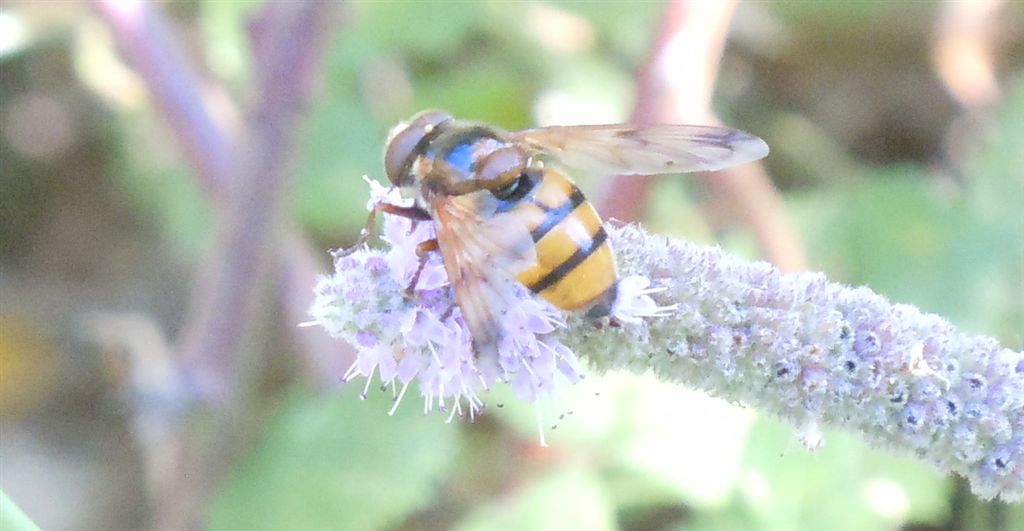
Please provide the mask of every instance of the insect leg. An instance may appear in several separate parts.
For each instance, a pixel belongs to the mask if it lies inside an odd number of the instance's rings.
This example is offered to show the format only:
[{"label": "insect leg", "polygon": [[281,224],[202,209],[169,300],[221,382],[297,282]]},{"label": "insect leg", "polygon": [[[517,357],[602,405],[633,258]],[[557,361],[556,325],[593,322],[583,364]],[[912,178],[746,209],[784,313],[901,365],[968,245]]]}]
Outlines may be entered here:
[{"label": "insect leg", "polygon": [[373,230],[378,212],[382,211],[388,214],[404,217],[417,221],[431,220],[431,218],[428,212],[421,208],[416,206],[404,206],[381,202],[373,205],[368,216],[366,226],[361,231],[360,235],[355,243],[347,249],[340,250],[334,254],[337,256],[345,256],[353,252],[367,242]]},{"label": "insect leg", "polygon": [[417,244],[416,253],[419,260],[417,268],[409,284],[405,290],[406,296],[412,296],[421,274],[429,257],[429,252],[435,252],[439,250],[439,244],[437,239],[426,240]]}]

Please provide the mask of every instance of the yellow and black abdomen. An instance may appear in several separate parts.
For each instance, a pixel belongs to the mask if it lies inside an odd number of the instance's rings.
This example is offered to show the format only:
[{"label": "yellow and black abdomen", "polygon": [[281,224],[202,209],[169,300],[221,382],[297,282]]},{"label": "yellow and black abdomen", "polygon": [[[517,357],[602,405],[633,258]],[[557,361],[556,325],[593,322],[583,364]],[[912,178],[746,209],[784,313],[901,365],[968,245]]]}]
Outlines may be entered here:
[{"label": "yellow and black abdomen", "polygon": [[517,274],[518,281],[557,307],[567,310],[590,310],[594,316],[607,315],[616,294],[618,275],[611,246],[601,220],[593,207],[569,178],[554,168],[544,168],[543,176],[533,192],[513,210],[525,220],[536,246],[537,261],[535,265]]}]

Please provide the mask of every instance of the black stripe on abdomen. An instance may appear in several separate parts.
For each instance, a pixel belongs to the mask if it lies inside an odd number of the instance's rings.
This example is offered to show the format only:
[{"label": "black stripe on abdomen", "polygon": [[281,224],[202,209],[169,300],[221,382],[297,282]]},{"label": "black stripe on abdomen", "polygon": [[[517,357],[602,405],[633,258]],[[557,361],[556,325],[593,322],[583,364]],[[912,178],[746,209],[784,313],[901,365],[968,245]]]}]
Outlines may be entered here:
[{"label": "black stripe on abdomen", "polygon": [[554,208],[549,208],[542,204],[534,201],[534,204],[545,210],[545,217],[541,223],[531,231],[531,236],[534,242],[537,242],[581,204],[586,200],[579,188],[573,185],[572,192],[565,202]]},{"label": "black stripe on abdomen", "polygon": [[527,287],[535,293],[539,293],[556,284],[568,275],[604,244],[607,237],[605,230],[602,225],[592,237],[589,246],[585,248],[580,247],[563,262],[551,270],[538,281]]}]

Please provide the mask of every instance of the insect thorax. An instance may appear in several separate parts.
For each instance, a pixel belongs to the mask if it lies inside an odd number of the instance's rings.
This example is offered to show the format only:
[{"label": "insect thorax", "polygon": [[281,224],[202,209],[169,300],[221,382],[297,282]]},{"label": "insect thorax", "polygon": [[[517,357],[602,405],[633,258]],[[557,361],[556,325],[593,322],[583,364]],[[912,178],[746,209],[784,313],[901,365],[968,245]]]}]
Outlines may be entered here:
[{"label": "insect thorax", "polygon": [[443,193],[451,195],[459,195],[453,191],[460,183],[477,180],[478,163],[497,150],[509,146],[506,133],[492,127],[480,124],[453,120],[439,125],[427,134],[420,146],[418,156],[410,169],[413,182],[424,188],[424,195]]}]

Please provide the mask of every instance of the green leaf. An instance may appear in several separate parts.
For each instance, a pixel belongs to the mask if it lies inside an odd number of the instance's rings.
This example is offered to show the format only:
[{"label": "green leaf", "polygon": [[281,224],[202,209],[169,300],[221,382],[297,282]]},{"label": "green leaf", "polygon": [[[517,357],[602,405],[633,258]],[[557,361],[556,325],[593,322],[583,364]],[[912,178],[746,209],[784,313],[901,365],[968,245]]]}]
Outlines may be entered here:
[{"label": "green leaf", "polygon": [[439,415],[423,415],[411,394],[393,417],[386,415],[391,404],[390,393],[373,392],[367,401],[360,401],[357,395],[362,386],[349,386],[341,393],[313,396],[299,392],[286,402],[269,424],[261,445],[248,462],[238,468],[211,505],[209,528],[217,530],[246,529],[377,529],[398,525],[414,511],[424,508],[436,498],[437,483],[455,462],[458,431]]},{"label": "green leaf", "polygon": [[611,509],[612,504],[601,486],[599,477],[581,464],[572,464],[552,469],[549,474],[536,478],[532,481],[516,486],[515,490],[504,495],[499,499],[478,508],[456,527],[462,531],[505,529],[527,529],[536,531],[581,529],[598,531],[615,529],[615,516]]},{"label": "green leaf", "polygon": [[415,85],[416,103],[418,108],[442,108],[459,118],[487,122],[506,129],[520,129],[530,126],[529,99],[529,89],[530,77],[505,65],[496,67],[493,62],[474,62],[457,69],[445,71],[438,75],[422,77]]},{"label": "green leaf", "polygon": [[797,441],[792,426],[762,417],[755,425],[750,436],[737,496],[728,510],[707,515],[707,528],[714,528],[710,523],[723,524],[722,518],[733,519],[742,514],[747,522],[738,526],[765,529],[879,529],[897,527],[911,522],[938,525],[949,515],[950,483],[929,467],[913,458],[889,455],[872,448],[853,434],[826,432],[824,447],[813,452],[807,450]]},{"label": "green leaf", "polygon": [[438,57],[455,52],[471,32],[475,31],[481,20],[483,6],[475,2],[460,3],[456,8],[449,2],[397,0],[385,2],[370,2],[362,1],[353,3],[354,24],[349,28],[358,40],[365,40],[380,49],[399,54],[415,54]]},{"label": "green leaf", "polygon": [[564,0],[553,3],[558,7],[586,19],[596,30],[598,34],[599,46],[617,59],[635,64],[639,62],[656,35],[659,19],[664,14],[664,6],[657,2],[588,2],[577,0]]},{"label": "green leaf", "polygon": [[125,116],[112,131],[115,141],[111,143],[114,152],[113,177],[127,198],[133,201],[144,217],[157,226],[174,249],[185,256],[198,255],[211,238],[213,218],[211,202],[200,187],[198,178],[192,174],[182,158],[180,146],[151,107],[141,112]]},{"label": "green leaf", "polygon": [[824,2],[790,1],[772,3],[772,12],[786,23],[800,28],[809,33],[815,30],[841,29],[844,23],[854,24],[858,27],[864,27],[873,24],[877,27],[880,23],[892,20],[900,21],[928,15],[936,9],[933,2],[891,2],[884,0],[861,0],[854,2]]},{"label": "green leaf", "polygon": [[261,5],[254,2],[227,2],[206,0],[199,4],[200,15],[197,19],[205,37],[205,63],[222,80],[226,82],[236,91],[242,93],[251,81],[251,57],[249,49],[248,23],[257,15]]},{"label": "green leaf", "polygon": [[[753,417],[751,412],[674,384],[656,381],[653,377],[617,372],[588,378],[573,386],[567,385],[559,389],[559,396],[545,407],[545,435],[552,448],[571,448],[572,453],[590,455],[602,463],[616,503],[622,505],[643,505],[645,494],[620,488],[642,478],[647,484],[648,502],[687,502],[697,505],[718,505],[732,494],[740,474],[739,462]],[[527,440],[538,437],[535,409],[509,398],[504,408],[491,408],[488,413],[498,416]],[[502,393],[499,387],[492,395]]]},{"label": "green leaf", "polygon": [[896,302],[913,304],[947,318],[968,331],[995,334],[1011,339],[1017,337],[1024,312],[1024,279],[1021,275],[1020,257],[1024,251],[1024,218],[1019,212],[1024,186],[1024,84],[1009,99],[994,132],[968,168],[959,189],[939,177],[909,166],[859,172],[858,179],[805,195],[794,202],[799,226],[803,227],[814,265],[826,271],[832,279],[867,285]]},{"label": "green leaf", "polygon": [[344,97],[332,97],[318,102],[308,118],[300,149],[295,204],[304,223],[316,231],[336,231],[340,226],[355,230],[366,222],[368,189],[361,176],[367,175],[382,182],[386,181],[382,163],[386,130],[364,107]]},{"label": "green leaf", "polygon": [[41,529],[0,489],[0,529],[7,531],[38,531]]}]

